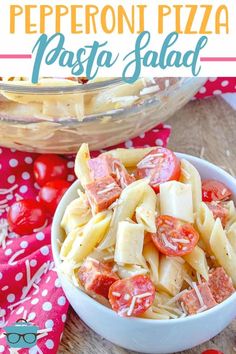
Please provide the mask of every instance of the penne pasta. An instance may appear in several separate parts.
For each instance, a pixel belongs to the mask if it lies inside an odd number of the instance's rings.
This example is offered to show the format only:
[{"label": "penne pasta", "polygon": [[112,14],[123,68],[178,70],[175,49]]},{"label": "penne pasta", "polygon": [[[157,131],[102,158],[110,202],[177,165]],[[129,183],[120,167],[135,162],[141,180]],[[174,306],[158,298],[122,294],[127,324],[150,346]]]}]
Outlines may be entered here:
[{"label": "penne pasta", "polygon": [[192,191],[193,211],[196,212],[198,210],[202,201],[202,193],[201,178],[199,173],[197,170],[191,163],[184,159],[182,159],[181,162],[181,174],[180,181],[183,183],[192,185],[191,186]]},{"label": "penne pasta", "polygon": [[91,210],[89,207],[89,205],[85,194],[81,192],[81,196],[78,198],[72,201],[67,207],[61,222],[61,227],[65,230],[66,234],[68,234],[76,228],[84,225],[91,219],[92,215]]},{"label": "penne pasta", "polygon": [[236,222],[232,224],[226,232],[227,236],[228,239],[231,244],[232,247],[235,253],[236,253]]},{"label": "penne pasta", "polygon": [[223,229],[220,219],[217,219],[215,222],[210,239],[210,244],[212,251],[218,262],[225,270],[227,273],[231,278],[233,282],[234,286],[236,286],[236,254],[231,244],[227,238],[225,231]]},{"label": "penne pasta", "polygon": [[90,172],[88,162],[90,158],[90,155],[88,145],[88,144],[83,143],[85,144],[82,144],[76,156],[75,161],[75,165],[74,170],[75,168],[75,173],[80,182],[83,188],[86,184],[88,184],[92,182],[92,177],[91,179]]},{"label": "penne pasta", "polygon": [[77,263],[83,261],[93,250],[101,241],[109,227],[112,215],[113,212],[107,211],[96,214],[91,219],[86,225],[81,233],[81,229],[77,229],[73,231],[76,235],[71,249],[67,256],[68,258],[72,259]]},{"label": "penne pasta", "polygon": [[117,158],[122,162],[125,167],[130,168],[137,166],[137,165],[145,156],[146,155],[156,147],[151,147],[149,148],[144,148],[130,149],[120,148],[113,150],[108,151],[107,154],[109,154],[116,158]]},{"label": "penne pasta", "polygon": [[156,231],[156,206],[157,200],[156,195],[152,188],[148,185],[146,185],[142,200],[139,204],[136,209],[136,219],[138,223],[143,225],[145,230],[145,231],[153,233],[157,232]]},{"label": "penne pasta", "polygon": [[179,292],[183,284],[183,280],[184,271],[183,264],[177,262],[173,259],[171,257],[167,257],[162,255],[160,260],[159,275],[159,279],[158,284],[157,286],[158,290],[166,292],[171,295],[174,296]]},{"label": "penne pasta", "polygon": [[186,262],[201,275],[202,275],[205,280],[208,280],[209,276],[208,271],[208,267],[206,257],[204,251],[198,246],[197,245],[191,253],[184,256],[183,257]]},{"label": "penne pasta", "polygon": [[118,205],[115,209],[112,218],[110,227],[104,239],[97,248],[104,249],[115,245],[118,226],[119,222],[127,219],[128,218],[132,218],[139,203],[142,199],[147,186],[147,182],[141,180],[132,183],[126,188],[122,192],[120,197],[118,201]]},{"label": "penne pasta", "polygon": [[152,242],[150,242],[144,246],[143,252],[143,256],[144,258],[150,273],[150,277],[154,285],[157,287],[159,280],[159,253],[157,249]]},{"label": "penne pasta", "polygon": [[201,239],[204,243],[206,249],[211,255],[210,240],[212,230],[214,226],[215,221],[213,215],[211,211],[205,203],[201,203],[196,215],[196,223]]}]

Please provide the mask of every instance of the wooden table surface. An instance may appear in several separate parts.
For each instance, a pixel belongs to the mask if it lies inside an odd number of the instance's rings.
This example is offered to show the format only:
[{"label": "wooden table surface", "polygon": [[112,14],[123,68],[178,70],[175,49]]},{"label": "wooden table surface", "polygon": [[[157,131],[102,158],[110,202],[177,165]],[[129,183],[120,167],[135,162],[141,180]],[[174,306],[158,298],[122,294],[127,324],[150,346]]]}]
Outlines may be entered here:
[{"label": "wooden table surface", "polygon": [[[220,97],[201,101],[195,101],[191,102],[166,122],[172,126],[172,134],[169,143],[169,147],[175,151],[188,153],[197,156],[203,155],[204,158],[218,165],[236,175],[236,112]],[[132,352],[121,348],[114,345],[97,335],[84,324],[72,310],[70,309],[63,337],[58,353],[63,354],[131,354]],[[235,354],[236,350],[236,319],[232,324],[221,333],[210,341],[190,350],[182,352],[182,354],[199,354],[204,350],[208,348],[220,349],[225,354]]]}]

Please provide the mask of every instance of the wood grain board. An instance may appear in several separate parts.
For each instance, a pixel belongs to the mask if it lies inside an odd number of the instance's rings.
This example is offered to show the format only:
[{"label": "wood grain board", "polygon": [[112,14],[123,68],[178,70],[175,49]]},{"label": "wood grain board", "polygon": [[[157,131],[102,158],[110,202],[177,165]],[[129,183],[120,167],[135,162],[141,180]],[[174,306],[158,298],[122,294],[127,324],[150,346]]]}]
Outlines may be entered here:
[{"label": "wood grain board", "polygon": [[[172,125],[172,134],[169,143],[169,147],[173,150],[198,156],[202,155],[203,158],[216,164],[236,175],[236,113],[221,97],[198,101],[192,101],[165,123]],[[86,326],[71,309],[69,313],[62,341],[58,353],[63,354],[131,354],[134,353],[118,347],[107,341],[99,336]],[[182,354],[199,354],[204,350],[210,348],[218,349],[224,352],[224,354],[236,354],[236,319],[232,324],[221,333],[210,341],[190,350],[182,352]]]}]

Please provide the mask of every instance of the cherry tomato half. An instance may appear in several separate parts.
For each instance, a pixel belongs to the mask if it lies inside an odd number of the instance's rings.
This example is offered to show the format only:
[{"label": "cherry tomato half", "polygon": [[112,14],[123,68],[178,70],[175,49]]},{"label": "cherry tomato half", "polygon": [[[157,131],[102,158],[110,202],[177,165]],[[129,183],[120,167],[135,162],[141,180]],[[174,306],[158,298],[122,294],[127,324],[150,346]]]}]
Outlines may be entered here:
[{"label": "cherry tomato half", "polygon": [[7,215],[9,226],[11,231],[16,233],[20,235],[27,235],[31,234],[37,230],[46,226],[47,220],[46,212],[43,206],[38,202],[34,200],[29,199],[25,199],[14,203],[10,207]]},{"label": "cherry tomato half", "polygon": [[192,252],[197,243],[199,239],[199,235],[192,225],[186,222],[180,220],[170,216],[162,215],[157,217],[156,221],[157,231],[156,233],[152,234],[152,239],[155,245],[160,252],[168,256],[182,256]]},{"label": "cherry tomato half", "polygon": [[209,349],[204,351],[203,350],[202,354],[225,354],[223,352],[218,350],[213,349]]},{"label": "cherry tomato half", "polygon": [[213,214],[214,219],[220,218],[221,222],[223,227],[225,227],[228,220],[228,210],[224,205],[222,202],[212,202],[210,203],[206,202],[207,205],[212,212]]},{"label": "cherry tomato half", "polygon": [[51,214],[53,215],[62,197],[68,188],[70,187],[70,183],[64,180],[57,180],[46,183],[39,192],[39,199],[40,201]]},{"label": "cherry tomato half", "polygon": [[179,180],[181,172],[180,162],[176,155],[170,150],[162,147],[158,147],[149,153],[141,160],[137,166],[136,176],[140,179],[144,178],[149,177],[151,186],[155,192],[159,193],[159,184],[172,180]]},{"label": "cherry tomato half", "polygon": [[48,182],[59,179],[66,180],[68,174],[67,161],[61,157],[57,155],[51,154],[47,154],[43,155],[40,155],[34,162],[34,164],[33,169],[36,182],[41,186],[42,186]]},{"label": "cherry tomato half", "polygon": [[149,277],[142,275],[138,275],[136,276],[116,281],[110,287],[108,297],[113,310],[117,312],[120,316],[125,317],[136,316],[140,315],[146,311],[153,303],[155,296],[155,288],[152,282]]},{"label": "cherry tomato half", "polygon": [[231,190],[223,183],[216,180],[203,180],[202,183],[202,200],[205,202],[220,201],[224,201],[229,200],[232,194]]}]

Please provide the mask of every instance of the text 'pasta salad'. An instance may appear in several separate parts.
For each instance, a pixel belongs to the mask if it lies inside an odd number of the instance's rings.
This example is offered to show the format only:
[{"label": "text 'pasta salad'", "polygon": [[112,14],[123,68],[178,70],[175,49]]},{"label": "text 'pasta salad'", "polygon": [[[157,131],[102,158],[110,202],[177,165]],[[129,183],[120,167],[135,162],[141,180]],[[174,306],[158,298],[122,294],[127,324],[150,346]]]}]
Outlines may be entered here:
[{"label": "text 'pasta salad'", "polygon": [[78,191],[78,197],[67,206],[61,224],[65,232],[64,240],[60,244],[61,269],[75,285],[100,302],[116,311],[119,315],[124,317],[137,316],[150,319],[172,319],[197,314],[213,307],[225,300],[235,292],[236,280],[236,211],[234,203],[231,199],[231,190],[221,182],[214,180],[202,180],[196,168],[186,160],[181,160],[169,149],[161,147],[138,149],[118,149],[103,153],[95,158],[91,158],[87,144],[83,144],[76,157],[75,172],[81,185]]}]

